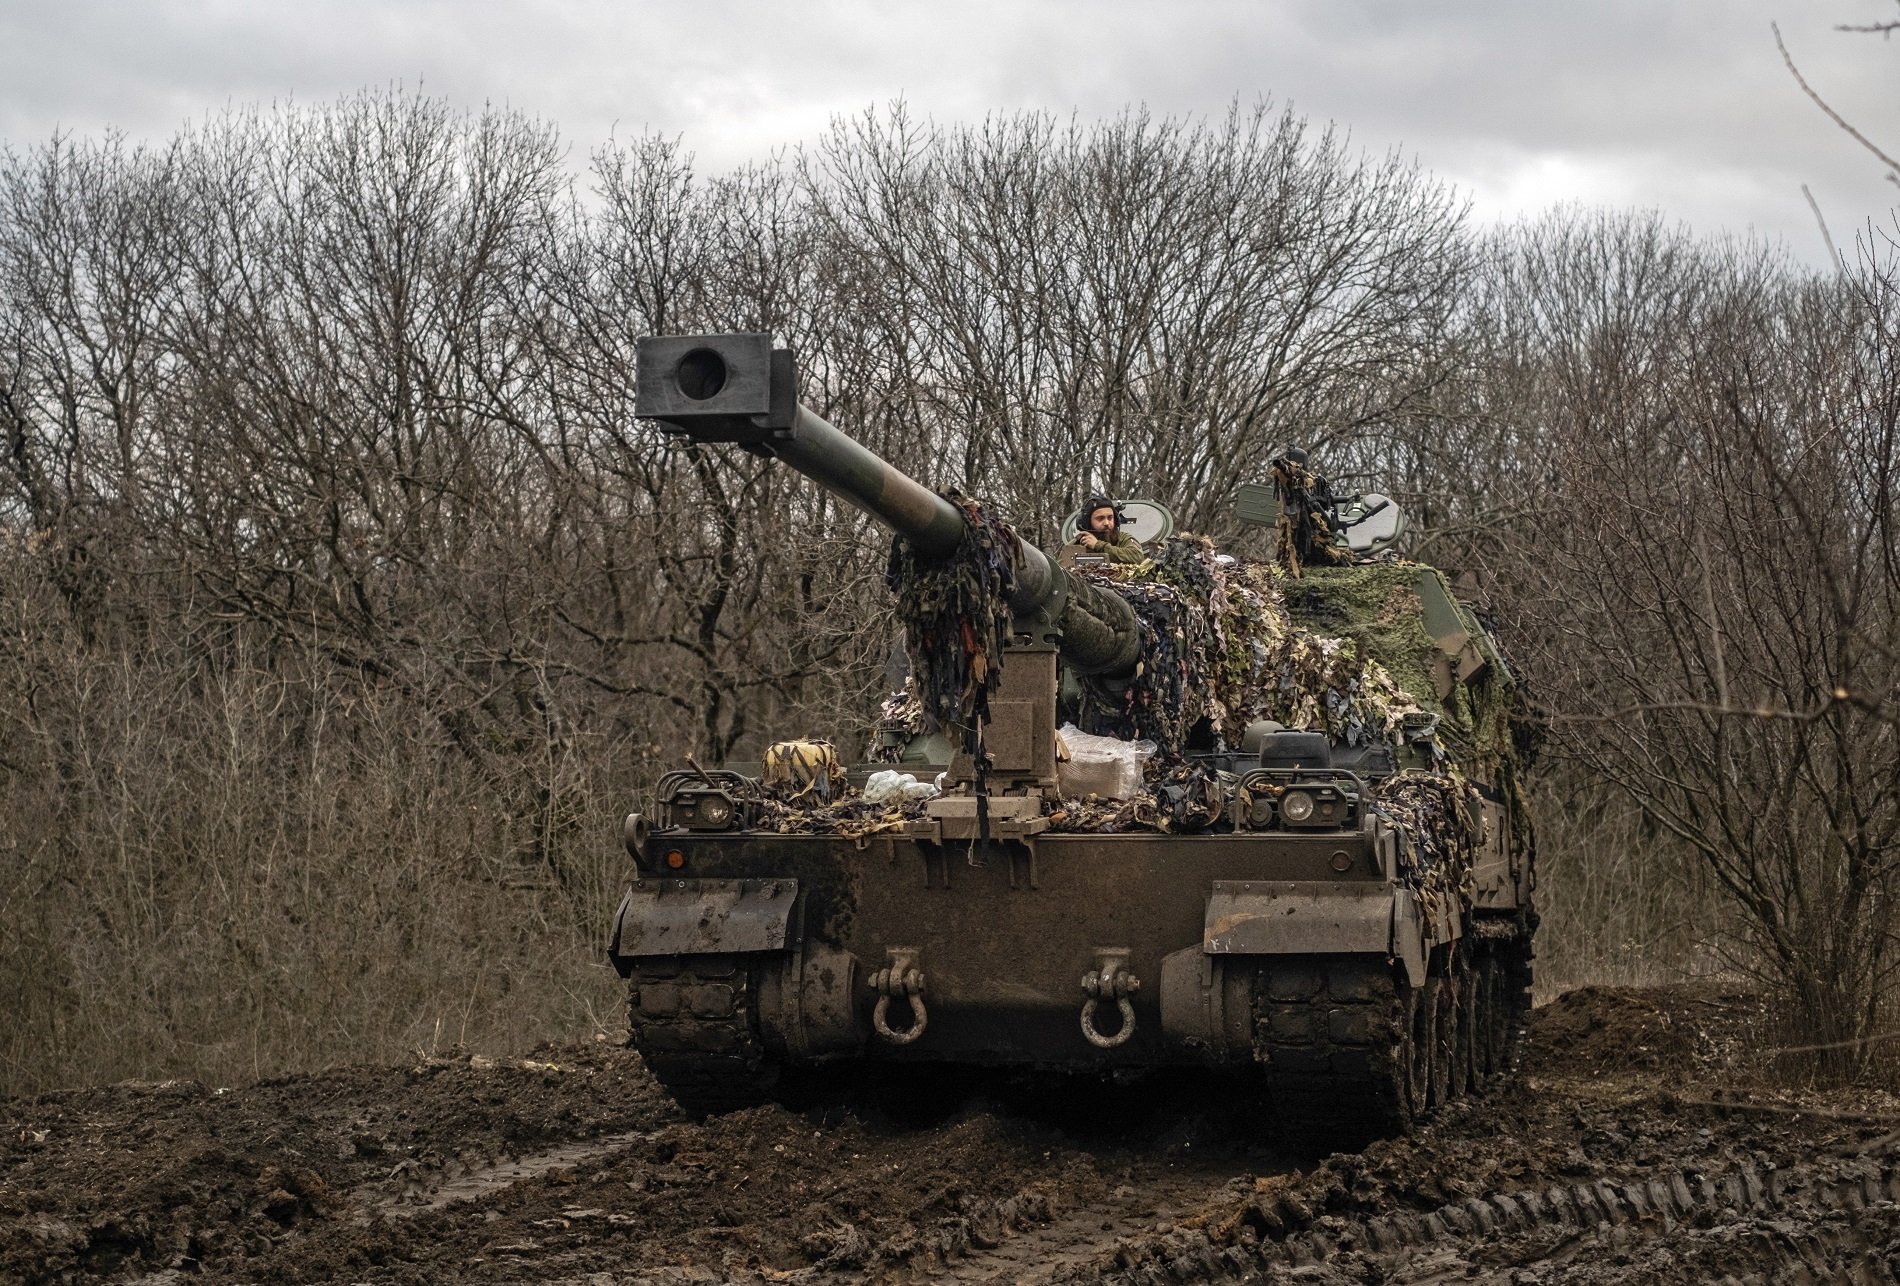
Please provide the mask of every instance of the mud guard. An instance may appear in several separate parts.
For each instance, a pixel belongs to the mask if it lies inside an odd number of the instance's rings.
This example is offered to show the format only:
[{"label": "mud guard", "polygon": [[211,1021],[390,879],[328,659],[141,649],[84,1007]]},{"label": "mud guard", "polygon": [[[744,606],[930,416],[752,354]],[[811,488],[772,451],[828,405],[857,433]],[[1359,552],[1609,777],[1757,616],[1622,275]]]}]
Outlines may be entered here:
[{"label": "mud guard", "polygon": [[634,881],[618,909],[609,956],[624,977],[631,961],[641,957],[738,954],[786,950],[790,939],[790,923],[799,888],[795,879],[673,879],[645,878]]},{"label": "mud guard", "polygon": [[1401,960],[1414,987],[1425,984],[1426,956],[1432,942],[1457,935],[1457,925],[1445,922],[1435,934],[1415,893],[1381,884],[1358,887],[1334,882],[1254,881],[1215,881],[1207,904],[1202,951],[1209,955],[1380,954]]}]

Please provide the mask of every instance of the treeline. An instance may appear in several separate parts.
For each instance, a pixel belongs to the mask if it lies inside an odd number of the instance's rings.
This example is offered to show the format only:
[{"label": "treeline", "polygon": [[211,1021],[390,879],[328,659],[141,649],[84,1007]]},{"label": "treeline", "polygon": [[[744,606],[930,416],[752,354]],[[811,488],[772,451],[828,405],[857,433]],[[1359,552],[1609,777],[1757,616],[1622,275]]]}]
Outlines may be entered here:
[{"label": "treeline", "polygon": [[[666,439],[632,418],[632,345],[641,334],[767,330],[800,351],[807,403],[918,477],[980,495],[1044,540],[1086,490],[1160,496],[1193,528],[1245,548],[1232,498],[1280,446],[1303,442],[1335,473],[1375,470],[1419,520],[1418,552],[1475,576],[1552,715],[1550,872],[1624,863],[1649,891],[1633,935],[1737,947],[1840,1041],[1880,1031],[1895,944],[1895,317],[1890,259],[1817,278],[1756,247],[1698,242],[1647,217],[1576,214],[1490,236],[1468,228],[1456,194],[1415,169],[1263,108],[1185,124],[1132,113],[1095,125],[1016,115],[945,128],[893,111],[842,121],[803,150],[728,175],[699,176],[678,142],[648,136],[597,152],[579,191],[551,126],[399,94],[219,119],[155,148],[57,139],[0,164],[0,895],[1,1090],[134,1074],[230,1077],[455,1041],[512,1043],[617,1020],[598,944],[622,871],[615,820],[681,754],[746,757],[777,736],[824,733],[855,749],[880,690],[891,634],[879,531],[779,467]],[[1731,915],[1692,925],[1653,890],[1672,872]],[[1611,832],[1645,853],[1592,851]]]}]

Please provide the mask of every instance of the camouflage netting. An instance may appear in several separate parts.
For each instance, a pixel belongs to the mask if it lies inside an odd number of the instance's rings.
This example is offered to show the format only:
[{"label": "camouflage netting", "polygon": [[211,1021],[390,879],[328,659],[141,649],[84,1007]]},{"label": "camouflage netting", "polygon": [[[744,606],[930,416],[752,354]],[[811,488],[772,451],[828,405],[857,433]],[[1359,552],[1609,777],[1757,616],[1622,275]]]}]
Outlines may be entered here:
[{"label": "camouflage netting", "polygon": [[896,596],[896,615],[905,628],[906,646],[911,668],[911,689],[921,706],[924,726],[945,728],[981,764],[981,729],[989,720],[989,701],[1000,679],[1001,658],[1011,620],[1008,601],[1015,582],[1016,537],[1008,525],[986,513],[980,505],[952,490],[943,494],[965,515],[964,533],[958,548],[945,558],[925,558],[901,535],[893,539],[885,581]]},{"label": "camouflage netting", "polygon": [[[1085,679],[1076,724],[1088,733],[1157,743],[1141,793],[1131,799],[1050,800],[1046,808],[1052,830],[1109,833],[1138,830],[1184,833],[1231,828],[1234,778],[1190,757],[1188,749],[1238,748],[1249,723],[1267,718],[1293,730],[1323,731],[1339,747],[1390,746],[1407,770],[1380,782],[1367,804],[1408,837],[1401,861],[1405,880],[1418,888],[1468,896],[1472,855],[1483,837],[1474,831],[1464,772],[1499,786],[1516,845],[1530,844],[1521,786],[1524,720],[1514,681],[1499,657],[1469,681],[1450,681],[1441,650],[1426,630],[1421,592],[1439,593],[1436,571],[1389,558],[1359,564],[1286,567],[1221,558],[1206,537],[1181,535],[1157,543],[1144,564],[1074,569],[1129,602],[1137,619],[1140,647],[1136,672],[1124,680]],[[886,762],[898,759],[909,736],[941,726],[961,734],[966,750],[977,745],[1008,624],[1007,598],[1013,579],[1010,530],[953,493],[972,522],[963,549],[946,561],[921,561],[900,541],[893,546],[889,576],[906,629],[914,675],[906,690],[887,699],[879,725]],[[788,818],[777,829],[862,835],[903,825],[897,810],[878,805],[879,815]],[[1467,609],[1454,605],[1458,627],[1485,650],[1492,646]],[[1310,497],[1306,520],[1323,522],[1324,497]],[[1282,484],[1297,501],[1302,479],[1295,466]]]},{"label": "camouflage netting", "polygon": [[850,788],[849,778],[830,743],[818,740],[777,742],[767,750],[757,778],[722,770],[712,774],[700,773],[706,783],[726,790],[740,806],[752,828],[792,835],[819,835],[857,841],[876,833],[902,831],[908,823],[925,819],[923,800],[872,802]]},{"label": "camouflage netting", "polygon": [[[1397,830],[1400,838],[1399,870],[1406,883],[1425,894],[1446,893],[1468,907],[1473,891],[1471,884],[1476,848],[1484,840],[1480,823],[1473,821],[1477,805],[1474,788],[1454,773],[1400,773],[1386,779],[1373,792],[1373,809]],[[1433,903],[1426,898],[1428,912]]]},{"label": "camouflage netting", "polygon": [[908,823],[925,820],[924,801],[874,803],[858,798],[817,806],[795,799],[791,800],[768,796],[759,802],[756,826],[760,829],[791,835],[824,835],[854,841],[877,833],[902,831]]},{"label": "camouflage netting", "polygon": [[1076,723],[1086,732],[1129,740],[1152,739],[1167,757],[1177,757],[1202,719],[1209,717],[1214,696],[1202,681],[1212,639],[1208,612],[1190,594],[1158,580],[1121,578],[1114,572],[1082,573],[1110,583],[1115,592],[1135,608],[1141,645],[1136,677],[1123,687],[1097,680],[1084,681],[1085,696]]},{"label": "camouflage netting", "polygon": [[1292,625],[1282,588],[1283,574],[1269,565],[1220,561],[1206,537],[1184,535],[1161,542],[1146,567],[1080,572],[1108,586],[1136,610],[1142,648],[1135,676],[1125,683],[1088,679],[1078,726],[1094,734],[1155,740],[1166,763],[1178,762],[1190,744],[1239,746],[1248,723],[1269,718],[1295,729],[1324,730],[1335,742],[1355,748],[1378,740],[1396,744],[1404,717],[1423,710],[1360,641],[1317,634]]},{"label": "camouflage netting", "polygon": [[1052,831],[1114,833],[1136,830],[1194,833],[1232,822],[1228,809],[1234,780],[1233,775],[1185,762],[1168,769],[1150,770],[1142,791],[1131,799],[1074,798],[1051,802],[1045,810]]},{"label": "camouflage netting", "polygon": [[1352,564],[1354,554],[1334,543],[1337,502],[1326,479],[1307,468],[1302,459],[1279,457],[1270,462],[1270,470],[1280,507],[1279,544],[1281,564],[1291,575],[1299,576],[1304,565],[1328,566]]},{"label": "camouflage netting", "polygon": [[908,742],[930,730],[923,703],[917,694],[914,679],[907,678],[903,690],[890,694],[884,699],[866,756],[868,761],[894,764],[902,762]]},{"label": "camouflage netting", "polygon": [[[1084,730],[1123,738],[1148,737],[1160,745],[1141,795],[1131,800],[1064,799],[1049,806],[1052,830],[1107,832],[1150,830],[1181,833],[1232,826],[1232,816],[1222,816],[1220,777],[1181,755],[1195,729],[1235,748],[1248,722],[1270,718],[1291,729],[1323,731],[1339,746],[1386,744],[1401,753],[1414,730],[1413,770],[1388,778],[1373,791],[1370,806],[1406,836],[1400,873],[1412,887],[1468,898],[1473,855],[1483,836],[1474,828],[1470,787],[1454,764],[1500,786],[1515,843],[1528,847],[1530,834],[1521,794],[1523,720],[1514,681],[1501,663],[1470,683],[1456,681],[1442,697],[1433,670],[1441,652],[1424,627],[1419,580],[1438,575],[1421,565],[1390,560],[1309,570],[1297,580],[1279,567],[1219,560],[1206,539],[1184,535],[1159,544],[1148,567],[1087,572],[1131,603],[1141,623],[1141,664],[1125,689],[1099,681],[1085,683]],[[1460,607],[1460,620],[1473,637],[1482,637],[1477,623]]]},{"label": "camouflage netting", "polygon": [[1534,842],[1523,777],[1535,758],[1539,731],[1516,676],[1491,637],[1467,607],[1456,605],[1460,627],[1478,642],[1493,664],[1471,681],[1450,683],[1442,696],[1433,667],[1441,653],[1426,631],[1419,593],[1421,578],[1439,575],[1423,565],[1398,561],[1380,561],[1314,572],[1286,584],[1289,614],[1314,634],[1339,635],[1382,664],[1402,688],[1413,695],[1424,712],[1434,717],[1435,768],[1456,767],[1473,778],[1493,783],[1502,797],[1514,844],[1528,851]]}]

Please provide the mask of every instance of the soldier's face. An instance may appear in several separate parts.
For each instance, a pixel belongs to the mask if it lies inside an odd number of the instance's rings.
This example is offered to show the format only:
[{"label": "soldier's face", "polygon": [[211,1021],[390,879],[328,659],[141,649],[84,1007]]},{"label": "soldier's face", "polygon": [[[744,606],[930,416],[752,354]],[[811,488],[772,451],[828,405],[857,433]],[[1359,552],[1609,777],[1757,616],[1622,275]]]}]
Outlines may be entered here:
[{"label": "soldier's face", "polygon": [[1116,524],[1115,511],[1111,508],[1105,506],[1092,511],[1089,517],[1089,527],[1092,533],[1099,538],[1106,539],[1114,533]]}]

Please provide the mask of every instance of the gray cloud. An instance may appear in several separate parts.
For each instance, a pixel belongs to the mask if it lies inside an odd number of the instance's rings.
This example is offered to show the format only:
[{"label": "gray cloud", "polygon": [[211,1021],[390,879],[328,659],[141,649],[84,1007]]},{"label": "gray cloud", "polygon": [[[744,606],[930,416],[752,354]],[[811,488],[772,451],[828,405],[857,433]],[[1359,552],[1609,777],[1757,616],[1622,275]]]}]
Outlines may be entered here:
[{"label": "gray cloud", "polygon": [[138,5],[0,0],[0,47],[9,51],[0,96],[0,137],[16,148],[41,142],[56,129],[94,135],[111,126],[153,140],[231,104],[322,101],[366,87],[417,86],[470,108],[502,102],[558,124],[577,154],[646,129],[682,135],[709,168],[721,168],[815,136],[830,117],[903,96],[917,112],[947,122],[1024,109],[1101,118],[1138,101],[1160,115],[1217,114],[1232,100],[1289,102],[1318,122],[1335,122],[1370,151],[1398,148],[1468,192],[1480,218],[1503,218],[1567,200],[1657,208],[1706,232],[1755,230],[1818,262],[1822,249],[1800,186],[1809,184],[1841,239],[1869,218],[1888,222],[1900,192],[1881,181],[1880,167],[1806,101],[1782,65],[1768,25],[1776,19],[1808,77],[1843,112],[1900,148],[1900,45],[1834,32],[1832,26],[1900,17],[1893,0],[1734,0],[1715,6],[1604,0],[1585,6],[1444,0],[1430,5],[1313,0],[1274,4],[1208,0],[937,4],[850,1],[794,6],[760,0],[526,3],[339,0],[293,7],[163,0]]}]

